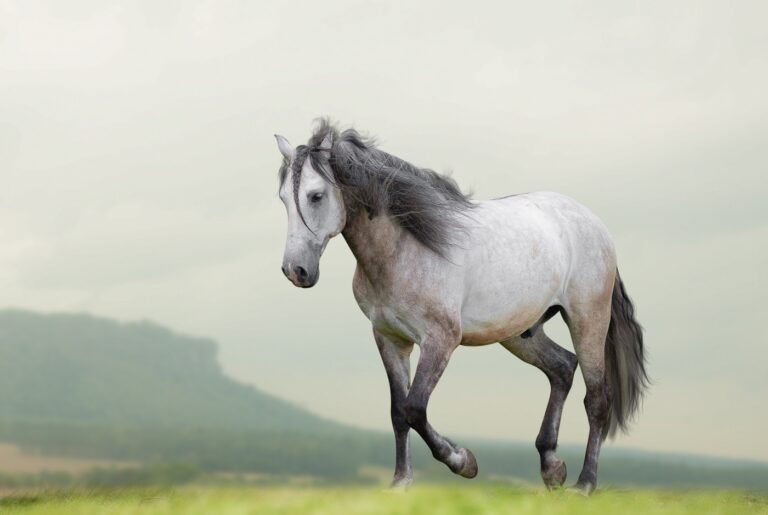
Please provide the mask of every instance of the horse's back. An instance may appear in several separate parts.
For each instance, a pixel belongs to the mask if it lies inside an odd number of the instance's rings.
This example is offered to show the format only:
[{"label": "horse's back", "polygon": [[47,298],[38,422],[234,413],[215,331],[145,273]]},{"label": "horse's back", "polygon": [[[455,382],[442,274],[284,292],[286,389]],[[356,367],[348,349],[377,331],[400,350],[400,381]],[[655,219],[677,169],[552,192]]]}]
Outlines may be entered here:
[{"label": "horse's back", "polygon": [[572,198],[556,192],[531,192],[480,202],[478,208],[493,206],[493,210],[507,217],[505,224],[513,230],[529,236],[535,235],[540,240],[556,240],[554,246],[559,247],[569,262],[569,268],[575,268],[595,262],[610,261],[615,268],[615,253],[613,241],[604,223],[589,209]]},{"label": "horse's back", "polygon": [[606,265],[616,267],[612,243],[603,223],[584,206],[564,195],[548,192],[534,192],[478,202],[471,215],[465,263],[465,293],[462,308],[462,322],[466,344],[485,344],[521,333],[535,323],[551,305],[567,305],[570,285],[574,280],[580,284],[596,274],[604,274]]}]

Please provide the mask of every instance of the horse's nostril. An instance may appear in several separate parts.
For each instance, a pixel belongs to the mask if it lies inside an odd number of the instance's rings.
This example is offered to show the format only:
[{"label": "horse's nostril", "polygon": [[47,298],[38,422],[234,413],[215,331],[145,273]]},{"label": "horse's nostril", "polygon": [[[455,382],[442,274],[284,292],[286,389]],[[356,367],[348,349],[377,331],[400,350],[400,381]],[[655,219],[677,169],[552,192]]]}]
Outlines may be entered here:
[{"label": "horse's nostril", "polygon": [[307,277],[307,272],[303,267],[299,266],[297,267],[296,268],[296,272],[298,277],[301,282],[305,281]]}]

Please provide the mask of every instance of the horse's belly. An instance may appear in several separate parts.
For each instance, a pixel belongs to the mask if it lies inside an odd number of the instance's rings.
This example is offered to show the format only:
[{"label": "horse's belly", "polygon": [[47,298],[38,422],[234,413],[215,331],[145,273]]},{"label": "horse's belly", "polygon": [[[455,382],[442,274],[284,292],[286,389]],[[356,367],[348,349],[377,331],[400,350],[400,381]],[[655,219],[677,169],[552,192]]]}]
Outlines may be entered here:
[{"label": "horse's belly", "polygon": [[462,345],[485,345],[501,341],[521,334],[534,325],[541,317],[549,306],[547,302],[527,302],[523,304],[518,304],[510,307],[514,308],[506,311],[464,309],[462,316]]},{"label": "horse's belly", "polygon": [[549,307],[560,302],[560,298],[562,276],[554,266],[548,270],[539,270],[527,277],[509,273],[505,280],[496,280],[486,277],[480,282],[481,286],[471,289],[465,297],[461,312],[463,337],[462,345],[482,345],[496,342],[519,335],[534,325]]}]

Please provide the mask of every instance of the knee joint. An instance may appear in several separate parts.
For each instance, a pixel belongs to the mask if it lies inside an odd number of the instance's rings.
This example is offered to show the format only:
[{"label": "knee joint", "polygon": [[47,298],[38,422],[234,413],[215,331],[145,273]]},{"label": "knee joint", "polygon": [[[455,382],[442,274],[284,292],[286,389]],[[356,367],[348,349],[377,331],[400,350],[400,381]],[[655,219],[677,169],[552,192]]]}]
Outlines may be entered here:
[{"label": "knee joint", "polygon": [[426,421],[426,408],[422,403],[406,402],[404,410],[405,419],[408,425],[415,428],[423,425]]}]

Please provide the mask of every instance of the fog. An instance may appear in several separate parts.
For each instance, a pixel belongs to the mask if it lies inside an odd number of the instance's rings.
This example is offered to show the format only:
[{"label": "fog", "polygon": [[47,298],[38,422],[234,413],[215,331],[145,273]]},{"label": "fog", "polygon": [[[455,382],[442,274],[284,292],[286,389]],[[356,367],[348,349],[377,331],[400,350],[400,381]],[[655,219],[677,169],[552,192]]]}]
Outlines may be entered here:
[{"label": "fog", "polygon": [[[314,118],[325,115],[377,137],[383,149],[419,165],[447,171],[479,199],[532,190],[554,190],[573,196],[601,216],[616,239],[621,272],[644,325],[653,385],[633,432],[614,445],[768,460],[766,399],[768,386],[765,319],[768,251],[768,94],[768,4],[761,2],[593,3],[589,6],[519,2],[477,2],[460,7],[441,2],[327,2],[66,2],[0,2],[0,305],[46,311],[82,311],[128,320],[148,318],[185,333],[212,337],[220,343],[220,360],[228,373],[327,417],[364,427],[389,428],[389,388],[369,328],[350,293],[354,259],[341,238],[332,241],[322,261],[320,284],[308,291],[293,288],[280,272],[286,215],[277,195],[278,152],[272,134],[278,131],[296,144],[307,140]],[[544,376],[497,346],[458,350],[430,404],[432,424],[447,434],[534,442],[549,390]],[[560,441],[584,443],[587,433],[580,379],[566,406]],[[552,332],[561,344],[571,346],[560,321]]]}]

